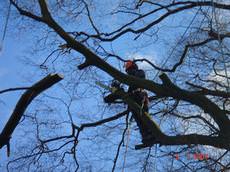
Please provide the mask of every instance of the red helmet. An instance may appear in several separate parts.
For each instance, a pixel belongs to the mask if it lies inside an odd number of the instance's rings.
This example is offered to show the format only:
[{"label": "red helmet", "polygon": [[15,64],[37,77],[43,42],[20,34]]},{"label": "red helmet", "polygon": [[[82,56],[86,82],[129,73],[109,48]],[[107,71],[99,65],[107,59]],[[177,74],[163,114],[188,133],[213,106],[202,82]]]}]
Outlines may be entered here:
[{"label": "red helmet", "polygon": [[137,66],[134,61],[130,60],[127,60],[129,61],[126,61],[125,66],[124,64],[125,70],[127,70],[133,68],[137,68]]},{"label": "red helmet", "polygon": [[133,66],[133,61],[129,60],[125,63],[125,69],[127,69]]}]

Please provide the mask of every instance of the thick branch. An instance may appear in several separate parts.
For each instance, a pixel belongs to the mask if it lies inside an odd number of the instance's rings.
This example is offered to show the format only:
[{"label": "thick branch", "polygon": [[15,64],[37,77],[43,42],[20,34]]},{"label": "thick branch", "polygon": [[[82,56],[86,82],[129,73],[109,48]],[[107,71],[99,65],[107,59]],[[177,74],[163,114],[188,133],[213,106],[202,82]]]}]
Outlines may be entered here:
[{"label": "thick branch", "polygon": [[217,90],[211,90],[207,88],[197,85],[194,84],[189,82],[186,82],[187,84],[195,88],[199,89],[200,90],[195,92],[205,95],[218,96],[216,97],[230,98],[230,93],[228,92]]},{"label": "thick branch", "polygon": [[220,129],[220,134],[223,134],[229,137],[230,123],[230,121],[226,115],[226,113],[218,107],[219,106],[210,100],[205,96],[196,92],[192,92],[184,90],[175,85],[170,81],[168,81],[169,79],[166,74],[162,74],[161,77],[165,87],[166,94],[165,96],[173,97],[173,98],[186,101],[198,106],[199,107],[204,110],[204,112],[209,114],[215,121]]},{"label": "thick branch", "polygon": [[91,65],[89,62],[90,61],[85,61],[85,62],[79,65],[78,68],[80,70],[81,70]]},{"label": "thick branch", "polygon": [[50,14],[45,0],[40,0],[38,1],[39,3],[42,16],[45,20],[49,20],[51,17],[51,15]]},{"label": "thick branch", "polygon": [[56,74],[50,74],[35,84],[31,87],[22,95],[15,108],[10,118],[6,124],[0,136],[0,148],[1,148],[8,143],[11,136],[13,132],[17,126],[26,109],[35,97],[39,95],[40,93],[44,91],[58,82],[63,79],[63,76]]},{"label": "thick branch", "polygon": [[[170,136],[164,137],[164,138],[159,141],[161,141],[161,145],[193,145],[191,144],[200,145],[210,145],[219,148],[226,149],[230,149],[230,144],[228,139],[226,139],[219,137],[215,137],[203,135],[194,134],[190,134],[188,135],[184,135]],[[157,143],[153,139],[153,142],[151,142],[147,145],[138,145],[134,148],[138,149],[141,149],[146,147],[150,147]]]}]

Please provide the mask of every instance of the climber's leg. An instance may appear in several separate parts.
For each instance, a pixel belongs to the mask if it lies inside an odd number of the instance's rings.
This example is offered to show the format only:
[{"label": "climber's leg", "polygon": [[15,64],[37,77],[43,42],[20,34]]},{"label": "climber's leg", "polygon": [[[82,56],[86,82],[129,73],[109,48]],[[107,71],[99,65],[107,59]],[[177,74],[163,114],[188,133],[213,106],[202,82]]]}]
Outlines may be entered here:
[{"label": "climber's leg", "polygon": [[105,97],[104,98],[104,102],[107,103],[111,103],[116,102],[114,101],[120,98],[116,93],[112,93],[110,94]]},{"label": "climber's leg", "polygon": [[149,141],[150,140],[151,140],[155,139],[148,127],[144,125],[142,121],[141,116],[134,113],[133,112],[133,117],[135,120],[139,129],[142,139],[142,142],[145,143]]}]

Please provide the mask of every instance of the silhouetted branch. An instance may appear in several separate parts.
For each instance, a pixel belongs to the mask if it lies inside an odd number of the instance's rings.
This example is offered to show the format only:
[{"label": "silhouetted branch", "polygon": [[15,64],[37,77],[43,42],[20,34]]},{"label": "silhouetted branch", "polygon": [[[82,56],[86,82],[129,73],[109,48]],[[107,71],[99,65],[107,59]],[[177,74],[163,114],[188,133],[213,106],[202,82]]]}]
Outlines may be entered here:
[{"label": "silhouetted branch", "polygon": [[9,139],[10,139],[13,132],[19,123],[19,122],[23,115],[26,109],[35,97],[39,95],[40,93],[44,91],[58,82],[63,79],[63,76],[62,76],[58,74],[50,74],[29,88],[21,97],[16,105],[16,106],[13,112],[0,135],[0,148],[1,148],[5,145],[9,144]]},{"label": "silhouetted branch", "polygon": [[30,88],[31,87],[19,87],[17,88],[11,88],[3,90],[0,90],[0,94],[7,93],[5,92],[15,91],[26,90]]}]

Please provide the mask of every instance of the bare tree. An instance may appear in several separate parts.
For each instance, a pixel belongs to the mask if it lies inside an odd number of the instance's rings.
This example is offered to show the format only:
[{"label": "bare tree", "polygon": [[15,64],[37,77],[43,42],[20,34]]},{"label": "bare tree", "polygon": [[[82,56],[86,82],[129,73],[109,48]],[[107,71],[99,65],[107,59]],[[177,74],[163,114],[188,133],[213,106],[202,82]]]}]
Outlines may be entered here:
[{"label": "bare tree", "polygon": [[[31,115],[24,115],[26,119],[31,120],[36,132],[36,142],[30,150],[8,163],[8,170],[11,166],[20,169],[36,170],[48,169],[52,171],[79,171],[97,171],[101,169],[122,171],[127,168],[132,171],[206,171],[227,171],[230,167],[229,156],[230,142],[229,79],[229,24],[227,18],[229,14],[230,4],[224,1],[150,1],[146,0],[140,1],[133,0],[127,1],[100,2],[83,0],[77,1],[68,1],[62,0],[50,1],[40,0],[31,2],[10,0],[15,10],[23,17],[29,19],[27,25],[37,26],[32,29],[38,29],[39,40],[37,48],[48,55],[44,60],[27,59],[44,73],[56,71],[62,71],[66,77],[62,86],[60,96],[54,95],[44,95],[40,98]],[[138,117],[150,128],[156,140],[151,140],[146,144],[137,145],[134,150],[134,144],[141,140],[135,126],[130,126],[127,105],[131,108],[131,112],[140,112],[140,107],[128,96],[127,89],[116,91],[123,101],[109,106],[103,103],[103,94],[106,89],[96,84],[97,82],[108,84],[114,78],[126,86],[134,86],[148,90],[150,97],[150,115],[143,114]],[[142,79],[127,75],[121,71],[121,65],[129,59],[124,56],[127,50],[132,57],[138,54],[144,58],[137,58],[135,63],[148,65],[148,79]],[[46,113],[54,107],[67,116],[68,121],[52,118],[56,131],[60,131],[60,126],[66,129],[53,135],[48,132],[52,124],[43,120],[38,115]],[[155,60],[147,57],[157,49],[157,56]],[[153,151],[153,146],[160,143],[161,147]],[[51,101],[49,105],[43,102],[47,100]],[[48,112],[55,115],[55,110]],[[92,164],[93,160],[101,162]],[[90,133],[87,128],[93,128]],[[82,108],[77,108],[80,103]],[[44,112],[41,107],[46,107]],[[122,146],[128,142],[127,146]],[[91,110],[94,106],[98,107]]]}]

